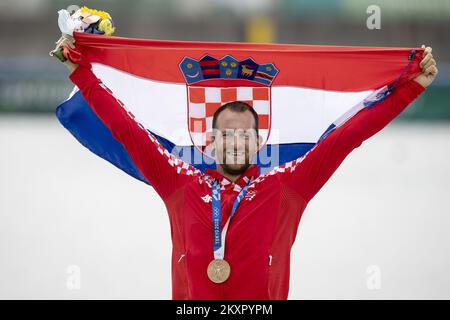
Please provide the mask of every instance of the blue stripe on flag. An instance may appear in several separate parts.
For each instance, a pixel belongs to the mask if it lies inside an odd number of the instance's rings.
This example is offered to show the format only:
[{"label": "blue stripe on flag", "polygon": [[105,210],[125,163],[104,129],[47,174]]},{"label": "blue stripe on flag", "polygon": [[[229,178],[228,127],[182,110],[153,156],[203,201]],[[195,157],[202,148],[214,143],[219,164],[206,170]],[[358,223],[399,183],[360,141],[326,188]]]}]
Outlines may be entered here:
[{"label": "blue stripe on flag", "polygon": [[123,146],[114,138],[109,130],[86,103],[79,90],[68,100],[64,102],[56,108],[56,115],[62,125],[83,145],[91,151],[116,166],[130,175],[142,181],[147,182],[136,167]]}]

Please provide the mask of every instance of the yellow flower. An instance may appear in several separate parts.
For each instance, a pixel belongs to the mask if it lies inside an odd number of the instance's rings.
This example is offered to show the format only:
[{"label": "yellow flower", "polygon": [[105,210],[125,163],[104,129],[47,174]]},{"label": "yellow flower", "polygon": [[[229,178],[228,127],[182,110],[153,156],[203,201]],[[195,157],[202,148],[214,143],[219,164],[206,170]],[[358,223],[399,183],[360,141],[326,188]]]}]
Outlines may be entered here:
[{"label": "yellow flower", "polygon": [[83,6],[80,10],[80,12],[84,12],[99,16],[101,20],[107,20],[111,18],[108,12],[92,9],[91,9],[85,6]]},{"label": "yellow flower", "polygon": [[106,34],[104,35],[110,36],[114,33],[115,29],[112,25],[112,24],[110,20],[101,20],[98,26],[98,28],[99,30],[104,32]]}]

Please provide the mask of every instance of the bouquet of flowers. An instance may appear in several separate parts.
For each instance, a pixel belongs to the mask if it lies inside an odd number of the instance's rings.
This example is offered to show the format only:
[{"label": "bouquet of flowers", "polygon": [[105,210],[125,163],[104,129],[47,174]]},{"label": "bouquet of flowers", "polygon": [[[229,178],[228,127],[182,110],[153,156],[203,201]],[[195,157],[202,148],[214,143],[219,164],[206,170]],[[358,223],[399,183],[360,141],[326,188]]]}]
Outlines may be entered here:
[{"label": "bouquet of flowers", "polygon": [[63,43],[68,43],[72,48],[75,41],[73,37],[73,32],[81,32],[111,36],[115,31],[114,23],[111,17],[107,12],[88,8],[84,6],[71,15],[67,10],[63,9],[58,11],[58,25],[62,33],[61,38],[56,43],[56,48],[48,54],[57,58],[64,63],[67,59],[64,53]]}]

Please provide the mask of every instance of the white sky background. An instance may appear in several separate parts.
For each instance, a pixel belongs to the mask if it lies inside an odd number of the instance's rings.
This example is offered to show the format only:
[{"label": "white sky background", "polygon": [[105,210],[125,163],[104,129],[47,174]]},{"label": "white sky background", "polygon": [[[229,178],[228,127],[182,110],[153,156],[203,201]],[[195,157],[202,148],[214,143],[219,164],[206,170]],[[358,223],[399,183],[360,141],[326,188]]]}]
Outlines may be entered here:
[{"label": "white sky background", "polygon": [[[164,205],[151,188],[121,172],[83,147],[51,115],[40,118],[12,117],[1,115],[0,123],[0,299],[108,299],[113,298],[134,299],[171,299],[170,261],[171,255],[170,230]],[[450,125],[432,124],[394,124],[389,125],[353,152],[311,202],[304,213],[295,245],[292,250],[290,299],[450,299],[450,233],[450,205],[448,198],[450,187]],[[81,273],[81,289],[69,290],[67,267],[77,265]],[[379,267],[381,288],[369,290],[366,283],[370,277],[366,270],[371,266]]]}]

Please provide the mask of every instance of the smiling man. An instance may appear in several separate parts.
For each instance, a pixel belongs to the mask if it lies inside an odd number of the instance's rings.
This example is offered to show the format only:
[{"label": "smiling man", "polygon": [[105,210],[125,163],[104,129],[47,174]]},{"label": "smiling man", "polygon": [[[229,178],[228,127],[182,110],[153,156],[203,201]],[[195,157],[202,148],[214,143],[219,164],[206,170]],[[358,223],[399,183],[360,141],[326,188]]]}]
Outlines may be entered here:
[{"label": "smiling man", "polygon": [[215,144],[217,171],[231,180],[235,180],[248,169],[252,162],[253,158],[261,144],[262,137],[258,134],[259,123],[258,114],[251,106],[244,102],[239,101],[235,101],[222,105],[214,114],[212,123],[213,133],[212,139]]},{"label": "smiling man", "polygon": [[154,188],[166,205],[170,220],[173,247],[172,256],[172,299],[287,299],[289,289],[290,253],[302,214],[309,202],[329,179],[349,153],[387,125],[433,82],[438,72],[431,48],[427,47],[420,65],[422,70],[420,75],[398,86],[387,97],[370,108],[364,108],[328,134],[302,157],[277,167],[261,176],[259,167],[252,162],[262,141],[258,133],[258,116],[252,107],[241,101],[236,101],[223,105],[215,112],[213,120],[213,141],[217,170],[208,169],[203,173],[169,153],[136,119],[121,101],[117,100],[109,89],[85,66],[78,66],[67,60],[66,64],[71,72],[70,78],[78,87],[91,108],[124,147],[143,176]]}]

